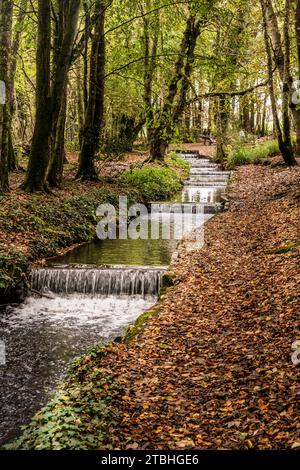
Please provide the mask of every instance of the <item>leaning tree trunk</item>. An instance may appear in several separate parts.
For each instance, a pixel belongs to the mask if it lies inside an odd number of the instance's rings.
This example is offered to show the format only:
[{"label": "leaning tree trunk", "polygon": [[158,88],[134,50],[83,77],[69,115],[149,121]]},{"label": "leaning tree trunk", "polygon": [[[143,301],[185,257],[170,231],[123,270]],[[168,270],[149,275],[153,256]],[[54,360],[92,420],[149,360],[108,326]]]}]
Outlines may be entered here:
[{"label": "leaning tree trunk", "polygon": [[10,94],[9,71],[12,25],[13,5],[13,1],[7,0],[0,3],[0,79],[3,83],[6,89],[6,96],[0,97],[4,99],[0,103],[0,192],[7,191],[9,186],[8,179],[9,153],[10,143],[10,115],[9,98]]},{"label": "leaning tree trunk", "polygon": [[79,167],[76,177],[85,180],[97,180],[98,178],[94,163],[96,154],[99,149],[100,141],[100,137],[104,124],[104,97],[105,75],[105,21],[106,3],[102,0],[98,0],[95,5],[95,10],[97,13],[97,20],[91,46],[90,63],[89,94],[84,124],[81,137],[82,143],[79,161]]},{"label": "leaning tree trunk", "polygon": [[[181,45],[178,58],[175,67],[175,71],[169,86],[169,91],[162,112],[150,130],[149,136],[150,152],[150,158],[153,162],[154,160],[163,161],[174,130],[174,125],[178,120],[182,113],[186,104],[186,96],[192,71],[192,65],[194,61],[194,53],[196,45],[200,32],[200,22],[192,15],[188,20]],[[182,83],[177,105],[174,108],[174,102],[177,95],[180,82]]]}]

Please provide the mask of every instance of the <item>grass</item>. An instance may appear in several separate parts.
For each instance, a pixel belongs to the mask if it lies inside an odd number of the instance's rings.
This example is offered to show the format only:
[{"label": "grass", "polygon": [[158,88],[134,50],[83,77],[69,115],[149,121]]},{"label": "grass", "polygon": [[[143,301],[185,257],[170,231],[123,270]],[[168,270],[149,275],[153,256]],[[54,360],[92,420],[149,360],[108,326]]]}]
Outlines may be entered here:
[{"label": "grass", "polygon": [[259,164],[269,157],[275,156],[281,153],[280,152],[277,140],[272,140],[256,145],[255,147],[241,146],[235,148],[229,153],[227,161],[227,166],[229,169],[233,169],[238,166],[250,164]]},{"label": "grass", "polygon": [[182,171],[182,176],[184,177],[188,177],[189,175],[190,170],[191,166],[188,162],[179,156],[176,152],[173,151],[169,153],[167,160],[170,166],[174,166],[178,171],[178,169]]}]

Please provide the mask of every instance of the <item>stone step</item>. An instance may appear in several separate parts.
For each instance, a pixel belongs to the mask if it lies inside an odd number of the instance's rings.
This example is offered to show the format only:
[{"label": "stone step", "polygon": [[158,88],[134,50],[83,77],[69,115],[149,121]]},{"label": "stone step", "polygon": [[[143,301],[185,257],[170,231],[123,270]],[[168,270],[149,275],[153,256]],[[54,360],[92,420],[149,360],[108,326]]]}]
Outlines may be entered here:
[{"label": "stone step", "polygon": [[227,181],[229,178],[229,176],[225,176],[227,175],[223,176],[192,176],[187,180],[190,181],[196,181],[205,183],[205,181],[210,181],[208,182],[215,181],[223,181],[227,182]]},{"label": "stone step", "polygon": [[192,169],[190,173],[191,175],[198,176],[223,176],[230,177],[231,173],[232,172],[227,172],[215,170],[209,171],[206,169],[202,170]]},{"label": "stone step", "polygon": [[186,203],[152,203],[151,206],[152,212],[157,213],[169,213],[174,214],[178,213],[185,214],[197,214],[195,213],[213,214],[218,213],[222,211],[223,207],[221,203],[198,203],[188,202]]},{"label": "stone step", "polygon": [[213,181],[197,181],[189,180],[185,182],[185,187],[209,187],[222,188],[226,188],[227,184],[227,180],[219,181],[211,180]]}]

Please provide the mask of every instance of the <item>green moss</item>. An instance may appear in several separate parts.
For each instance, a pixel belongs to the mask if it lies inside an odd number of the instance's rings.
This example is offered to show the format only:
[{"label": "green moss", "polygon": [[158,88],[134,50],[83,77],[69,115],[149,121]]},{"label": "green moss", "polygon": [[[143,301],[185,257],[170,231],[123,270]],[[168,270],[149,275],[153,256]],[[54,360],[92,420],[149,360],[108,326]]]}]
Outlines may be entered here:
[{"label": "green moss", "polygon": [[283,247],[281,247],[272,251],[272,254],[277,254],[275,255],[283,254],[287,253],[291,251],[297,247],[300,246],[300,240],[298,240],[294,243]]},{"label": "green moss", "polygon": [[132,341],[134,337],[138,335],[144,328],[147,322],[152,318],[157,315],[158,315],[158,309],[156,305],[155,307],[147,311],[140,315],[134,324],[127,327],[126,332],[124,339],[124,342],[128,344],[128,343]]},{"label": "green moss", "polygon": [[173,288],[178,276],[174,273],[166,273],[163,275],[162,286],[159,297],[159,302],[153,307],[139,316],[134,324],[127,327],[124,339],[125,343],[129,343],[132,339],[142,331],[150,319],[151,319],[159,314],[161,301],[168,290]]},{"label": "green moss", "polygon": [[9,287],[15,287],[18,282],[22,279],[22,277],[26,271],[28,261],[27,257],[20,252],[13,248],[8,250],[0,250],[0,289],[6,289]]},{"label": "green moss", "polygon": [[172,273],[166,273],[163,275],[162,282],[162,287],[160,291],[159,297],[161,298],[166,293],[169,288],[174,286],[177,279],[177,275]]},{"label": "green moss", "polygon": [[189,176],[189,171],[190,173],[191,166],[187,161],[180,157],[178,153],[177,153],[173,151],[171,152],[170,152],[167,158],[168,163],[174,167],[182,172],[182,176],[186,178]]},{"label": "green moss", "polygon": [[177,278],[177,275],[173,273],[166,273],[163,275],[162,282],[163,287],[169,287],[174,286],[175,283]]}]

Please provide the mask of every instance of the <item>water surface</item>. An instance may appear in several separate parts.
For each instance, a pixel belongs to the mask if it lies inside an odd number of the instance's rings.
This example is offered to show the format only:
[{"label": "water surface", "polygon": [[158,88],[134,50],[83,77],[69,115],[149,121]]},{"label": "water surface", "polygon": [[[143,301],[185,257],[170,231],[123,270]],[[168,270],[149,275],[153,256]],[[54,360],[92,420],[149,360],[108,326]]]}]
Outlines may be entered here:
[{"label": "water surface", "polygon": [[125,326],[134,322],[138,315],[152,306],[156,301],[156,297],[143,298],[138,296],[134,297],[126,296],[118,298],[114,296],[100,298],[74,294],[62,297],[57,295],[54,299],[29,297],[24,304],[17,308],[8,308],[0,313],[0,340],[5,341],[7,366],[0,366],[0,445],[18,434],[19,425],[28,423],[33,415],[48,401],[57,384],[61,380],[73,358],[88,351],[94,345],[100,342],[105,342],[123,334]]}]

